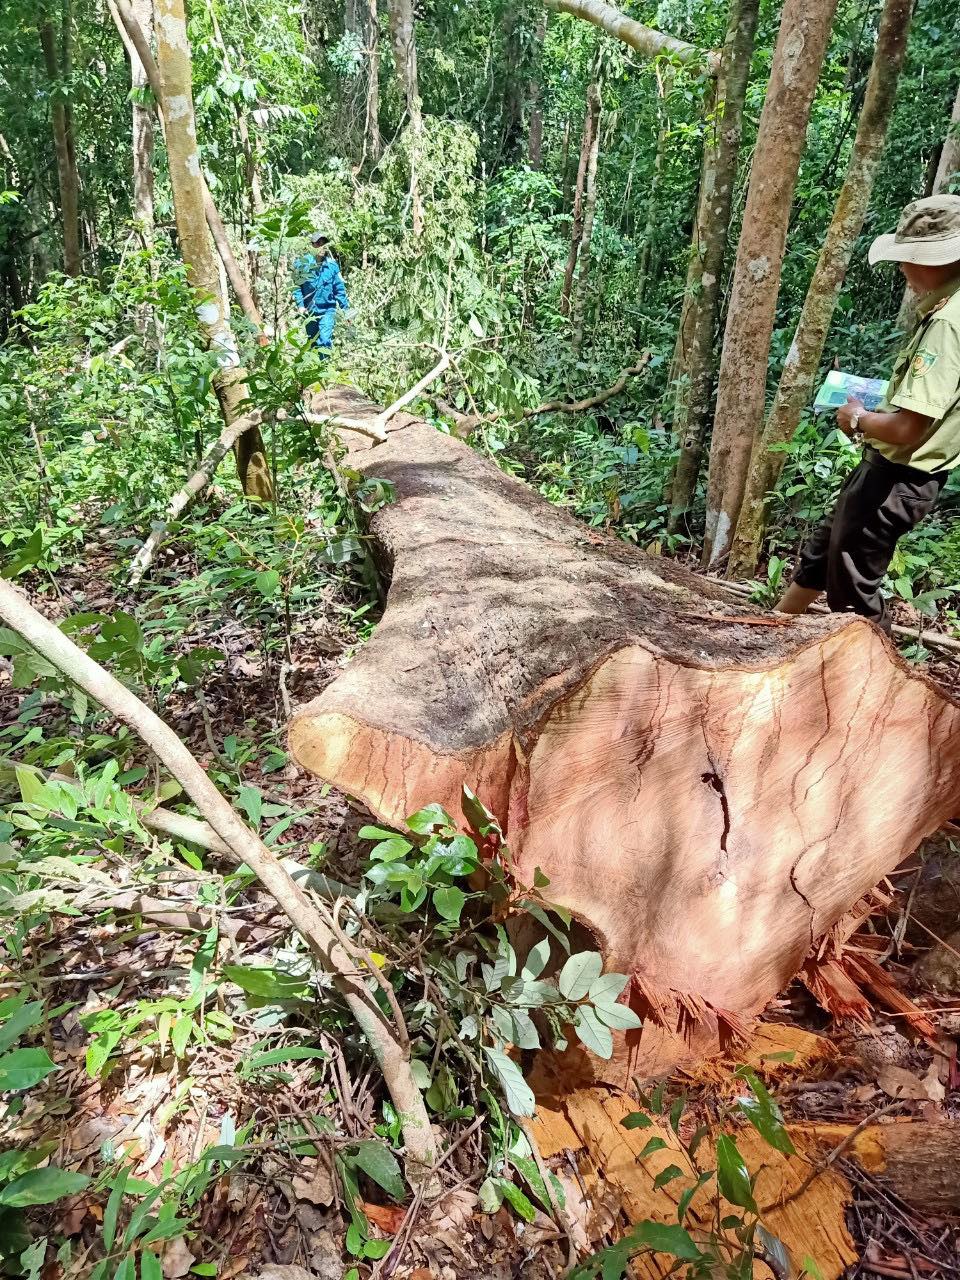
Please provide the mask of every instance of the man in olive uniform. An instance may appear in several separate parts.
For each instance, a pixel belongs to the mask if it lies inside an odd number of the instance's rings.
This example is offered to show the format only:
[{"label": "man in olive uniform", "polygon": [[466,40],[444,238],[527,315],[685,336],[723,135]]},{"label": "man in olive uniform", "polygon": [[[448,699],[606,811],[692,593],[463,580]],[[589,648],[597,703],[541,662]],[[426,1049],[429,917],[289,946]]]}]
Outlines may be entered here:
[{"label": "man in olive uniform", "polygon": [[831,610],[857,613],[890,630],[881,585],[899,539],[935,508],[950,471],[960,464],[960,195],[942,195],[911,202],[902,213],[896,232],[878,237],[870,248],[869,262],[896,261],[918,299],[915,331],[898,356],[883,402],[874,413],[853,397],[837,412],[839,428],[851,439],[864,445],[861,462],[846,480],[835,507],[814,532],[801,551],[794,579],[777,608],[784,613],[803,614],[824,590]]}]

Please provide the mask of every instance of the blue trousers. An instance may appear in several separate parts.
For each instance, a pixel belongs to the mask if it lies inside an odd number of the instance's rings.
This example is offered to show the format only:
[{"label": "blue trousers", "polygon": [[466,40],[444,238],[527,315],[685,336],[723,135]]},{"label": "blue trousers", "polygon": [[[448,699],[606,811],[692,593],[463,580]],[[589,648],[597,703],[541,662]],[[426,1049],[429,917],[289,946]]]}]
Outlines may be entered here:
[{"label": "blue trousers", "polygon": [[308,318],[306,327],[308,336],[314,341],[318,348],[328,350],[332,347],[332,343],[336,322],[336,309],[330,309],[319,312],[310,313]]}]

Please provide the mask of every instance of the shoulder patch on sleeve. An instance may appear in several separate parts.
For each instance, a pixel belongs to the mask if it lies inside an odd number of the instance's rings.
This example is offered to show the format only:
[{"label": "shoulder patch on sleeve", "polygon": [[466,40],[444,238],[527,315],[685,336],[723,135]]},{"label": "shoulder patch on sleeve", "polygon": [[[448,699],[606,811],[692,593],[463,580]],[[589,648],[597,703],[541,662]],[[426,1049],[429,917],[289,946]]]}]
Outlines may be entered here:
[{"label": "shoulder patch on sleeve", "polygon": [[916,378],[923,377],[933,368],[938,358],[938,352],[926,347],[920,347],[914,355],[911,364],[911,373]]}]

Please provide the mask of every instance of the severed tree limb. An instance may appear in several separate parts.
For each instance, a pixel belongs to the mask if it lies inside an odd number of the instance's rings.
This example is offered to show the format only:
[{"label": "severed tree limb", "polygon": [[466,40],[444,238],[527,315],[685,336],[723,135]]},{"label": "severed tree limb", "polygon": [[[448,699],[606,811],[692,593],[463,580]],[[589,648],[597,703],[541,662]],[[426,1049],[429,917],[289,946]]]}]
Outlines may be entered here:
[{"label": "severed tree limb", "polygon": [[368,1042],[401,1120],[410,1181],[422,1181],[437,1160],[436,1144],[422,1095],[412,1076],[409,1051],[402,1046],[403,1030],[385,1017],[337,939],[327,908],[311,900],[257,835],[247,827],[212,782],[190,751],[167,724],[32,606],[23,594],[9,582],[0,581],[0,619],[93,699],[135,731],[180,784],[212,828],[239,861],[249,867],[308,944],[319,966],[330,975]]},{"label": "severed tree limb", "polygon": [[264,419],[264,414],[258,409],[227,426],[204,456],[200,466],[172,499],[163,521],[157,523],[135,557],[131,569],[129,584],[136,587],[141,582],[168,530],[170,524],[182,514],[208,485],[221,461],[245,432],[260,425]]},{"label": "severed tree limb", "polygon": [[615,383],[605,389],[579,401],[570,402],[559,400],[550,401],[524,411],[522,415],[524,420],[552,412],[571,414],[580,413],[599,406],[622,393],[626,387],[629,378],[642,374],[651,359],[651,353],[647,352],[642,355],[639,363],[623,370]]},{"label": "severed tree limb", "polygon": [[[263,330],[263,321],[243,273],[232,251],[225,228],[204,177],[204,212],[207,224],[235,295],[240,306],[254,330],[260,345],[265,345],[268,340]],[[163,126],[163,92],[159,69],[145,34],[132,9],[128,0],[108,0],[111,15],[131,58],[135,56],[139,59],[155,99],[157,111]]]},{"label": "severed tree limb", "polygon": [[622,41],[646,57],[669,56],[684,64],[702,64],[709,75],[717,75],[719,56],[715,51],[705,50],[642,24],[622,13],[619,9],[603,0],[543,0],[547,8],[583,19],[597,26],[607,34]]},{"label": "severed tree limb", "polygon": [[386,425],[395,415],[412,402],[430,385],[451,366],[451,357],[447,352],[443,352],[437,364],[412,387],[389,406],[370,419],[361,419],[340,415],[332,416],[307,412],[303,415],[306,421],[315,425],[326,425],[357,432],[380,442],[387,440]]}]

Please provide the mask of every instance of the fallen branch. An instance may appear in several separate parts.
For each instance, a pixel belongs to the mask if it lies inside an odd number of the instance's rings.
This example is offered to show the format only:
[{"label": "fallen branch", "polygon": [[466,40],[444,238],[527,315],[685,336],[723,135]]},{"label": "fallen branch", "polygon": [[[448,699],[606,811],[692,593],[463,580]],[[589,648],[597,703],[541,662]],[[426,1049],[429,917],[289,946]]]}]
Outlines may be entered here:
[{"label": "fallen branch", "polygon": [[613,37],[622,41],[646,57],[651,58],[666,55],[683,64],[702,64],[709,75],[715,76],[719,68],[719,56],[715,51],[705,50],[640,23],[624,14],[614,6],[602,0],[543,0],[547,8],[586,20]]},{"label": "fallen branch", "polygon": [[353,431],[380,442],[387,440],[386,425],[395,415],[412,402],[432,383],[451,366],[451,356],[444,351],[438,363],[412,387],[379,414],[370,419],[360,419],[339,415],[327,415],[305,412],[304,416],[306,421],[315,425],[326,425]]},{"label": "fallen branch", "polygon": [[405,1031],[386,1018],[336,938],[328,909],[310,900],[259,837],[245,825],[177,735],[133,693],[102,668],[29,603],[25,596],[8,582],[0,581],[0,619],[93,699],[135,731],[174,776],[217,835],[242,864],[248,866],[308,944],[320,967],[329,973],[368,1042],[401,1121],[408,1162],[408,1176],[415,1185],[436,1162],[436,1145],[422,1095],[412,1076],[409,1053],[401,1046]]},{"label": "fallen branch", "polygon": [[[948,652],[960,653],[960,639],[921,628],[908,627],[900,624],[893,624],[891,628],[893,635]],[[711,576],[709,580],[715,585],[737,596],[750,596],[755,588],[748,585],[715,578]],[[814,603],[809,608],[808,612],[825,615],[831,612],[825,604]],[[800,615],[782,615],[788,620]]]},{"label": "fallen branch", "polygon": [[623,392],[629,379],[642,373],[646,368],[652,355],[648,352],[641,357],[640,363],[623,370],[616,381],[609,387],[586,398],[573,402],[558,400],[546,402],[534,408],[525,410],[522,415],[523,420],[553,412],[572,414],[588,411],[605,403]]},{"label": "fallen branch", "polygon": [[[241,436],[264,421],[264,414],[259,410],[254,410],[225,428],[204,456],[200,466],[172,499],[163,520],[157,523],[135,557],[131,567],[129,583],[133,588],[138,585],[152,562],[157,549],[164,539],[170,525],[191,505],[210,482],[219,464]],[[282,411],[276,415],[282,417]]]}]

